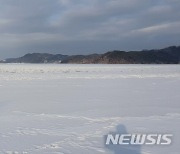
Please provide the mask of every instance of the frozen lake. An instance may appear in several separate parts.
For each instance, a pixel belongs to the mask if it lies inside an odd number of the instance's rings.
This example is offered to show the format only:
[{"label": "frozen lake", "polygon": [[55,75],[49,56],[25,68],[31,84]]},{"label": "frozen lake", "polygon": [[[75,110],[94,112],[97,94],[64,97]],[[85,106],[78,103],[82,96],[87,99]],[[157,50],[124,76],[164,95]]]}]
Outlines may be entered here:
[{"label": "frozen lake", "polygon": [[[180,65],[72,65],[68,64],[64,65],[59,64],[0,64],[0,154],[90,154],[118,154],[115,150],[104,147],[104,136],[110,132],[115,132],[119,125],[124,127],[128,133],[164,133],[173,134],[173,143],[168,146],[157,145],[153,146],[142,145],[138,150],[137,154],[179,154],[180,150],[180,135],[179,131],[180,125]],[[127,150],[126,154],[136,154],[135,152],[131,153]]]}]

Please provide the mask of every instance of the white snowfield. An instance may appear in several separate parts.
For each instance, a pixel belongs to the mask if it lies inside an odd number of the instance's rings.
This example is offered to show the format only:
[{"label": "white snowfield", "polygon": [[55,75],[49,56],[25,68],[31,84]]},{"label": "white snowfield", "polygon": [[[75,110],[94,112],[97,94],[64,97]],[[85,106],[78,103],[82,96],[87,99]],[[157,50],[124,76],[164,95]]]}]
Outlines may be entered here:
[{"label": "white snowfield", "polygon": [[[165,154],[180,154],[180,65],[100,65],[40,64],[0,64],[0,154]],[[111,132],[116,132],[119,126],[123,127],[127,133],[164,134],[173,134],[172,145],[154,145],[152,146],[142,145],[137,148],[131,149],[128,146],[121,151],[121,147],[109,148],[105,146],[105,135]]]}]

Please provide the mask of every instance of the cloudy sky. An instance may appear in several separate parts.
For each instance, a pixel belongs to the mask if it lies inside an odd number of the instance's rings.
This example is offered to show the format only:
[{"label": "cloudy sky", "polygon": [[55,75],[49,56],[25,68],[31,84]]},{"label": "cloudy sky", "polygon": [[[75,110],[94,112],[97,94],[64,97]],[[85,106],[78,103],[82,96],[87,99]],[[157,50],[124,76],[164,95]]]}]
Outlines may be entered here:
[{"label": "cloudy sky", "polygon": [[0,0],[0,59],[10,57],[17,57],[27,53],[38,52],[58,53],[67,54],[77,54],[102,53],[106,51],[115,49],[122,50],[136,50],[166,47],[170,45],[180,45],[180,0]]}]

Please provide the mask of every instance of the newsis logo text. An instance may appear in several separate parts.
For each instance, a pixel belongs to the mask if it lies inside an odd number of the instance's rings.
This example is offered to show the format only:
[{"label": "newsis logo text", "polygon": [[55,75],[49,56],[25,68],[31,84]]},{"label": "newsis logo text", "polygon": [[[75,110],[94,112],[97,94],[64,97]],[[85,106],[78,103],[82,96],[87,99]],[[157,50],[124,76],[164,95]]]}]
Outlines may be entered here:
[{"label": "newsis logo text", "polygon": [[172,139],[173,135],[171,134],[108,134],[106,138],[106,145],[112,144],[115,145],[170,145],[172,143]]}]

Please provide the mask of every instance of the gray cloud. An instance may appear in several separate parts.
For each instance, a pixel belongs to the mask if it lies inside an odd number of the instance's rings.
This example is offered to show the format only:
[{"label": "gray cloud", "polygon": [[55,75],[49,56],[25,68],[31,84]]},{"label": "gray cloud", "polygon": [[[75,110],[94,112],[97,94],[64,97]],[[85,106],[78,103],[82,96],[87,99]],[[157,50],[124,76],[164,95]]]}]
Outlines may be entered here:
[{"label": "gray cloud", "polygon": [[85,54],[97,52],[101,53],[106,51],[115,49],[124,50],[134,50],[150,48],[159,48],[171,45],[179,45],[180,35],[180,0],[119,0],[39,0],[33,0],[29,1],[19,0],[0,0],[0,58],[11,57],[15,57],[30,52],[47,52],[69,54]]}]

